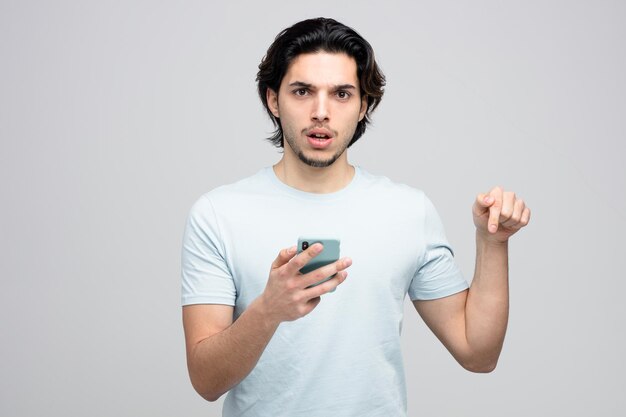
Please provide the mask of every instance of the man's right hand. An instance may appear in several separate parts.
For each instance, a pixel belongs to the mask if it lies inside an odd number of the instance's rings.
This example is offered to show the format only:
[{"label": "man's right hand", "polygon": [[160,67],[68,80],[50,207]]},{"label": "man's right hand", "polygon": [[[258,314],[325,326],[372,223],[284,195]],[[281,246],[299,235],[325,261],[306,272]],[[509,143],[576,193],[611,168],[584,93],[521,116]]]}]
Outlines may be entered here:
[{"label": "man's right hand", "polygon": [[[310,260],[321,253],[323,247],[321,243],[315,243],[304,251],[296,255],[296,246],[282,250],[272,264],[266,288],[258,300],[269,319],[277,323],[296,320],[310,313],[320,302],[320,296],[333,290],[345,280],[348,274],[346,270],[352,263],[350,258],[345,257],[305,274],[299,272]],[[333,278],[321,284],[308,288],[306,288],[334,274],[336,274]]]},{"label": "man's right hand", "polygon": [[[350,258],[344,258],[303,275],[298,271],[311,259],[321,252],[322,247],[321,243],[316,243],[297,256],[295,247],[282,250],[272,265],[268,281],[264,292],[252,302],[237,320],[233,322],[234,306],[204,304],[184,306],[183,313],[189,372],[193,386],[201,396],[210,401],[214,401],[238,383],[250,373],[281,322],[295,320],[311,312],[320,303],[320,296],[335,288],[346,279],[347,274],[345,270],[351,263]],[[308,287],[336,273],[335,277],[315,287]]]}]

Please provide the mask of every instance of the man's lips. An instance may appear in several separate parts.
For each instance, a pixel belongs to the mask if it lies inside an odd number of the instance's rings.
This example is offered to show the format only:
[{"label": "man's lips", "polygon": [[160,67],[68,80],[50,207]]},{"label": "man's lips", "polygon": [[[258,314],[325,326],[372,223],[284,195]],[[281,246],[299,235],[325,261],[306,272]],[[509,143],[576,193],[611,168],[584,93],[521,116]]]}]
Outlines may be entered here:
[{"label": "man's lips", "polygon": [[333,138],[318,138],[310,136],[307,136],[308,143],[314,148],[317,149],[324,149],[330,146],[333,141]]},{"label": "man's lips", "polygon": [[325,139],[329,139],[333,138],[333,134],[330,130],[323,128],[314,128],[306,131],[305,134],[310,138]]},{"label": "man's lips", "polygon": [[317,149],[324,149],[329,147],[333,141],[333,133],[331,130],[323,128],[313,128],[305,131],[308,142],[312,148]]},{"label": "man's lips", "polygon": [[332,131],[325,128],[318,127],[305,130],[305,134],[307,137],[308,142],[310,146],[316,149],[324,149],[329,147],[333,141],[334,135]]}]

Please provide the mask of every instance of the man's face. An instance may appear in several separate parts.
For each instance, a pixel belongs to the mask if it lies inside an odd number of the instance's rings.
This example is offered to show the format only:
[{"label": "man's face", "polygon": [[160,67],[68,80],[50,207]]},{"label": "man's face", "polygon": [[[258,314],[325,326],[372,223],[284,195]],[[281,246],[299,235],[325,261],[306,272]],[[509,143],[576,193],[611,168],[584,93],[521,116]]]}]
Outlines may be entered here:
[{"label": "man's face", "polygon": [[328,167],[342,156],[354,134],[358,122],[364,118],[367,104],[365,97],[361,98],[355,60],[344,53],[319,52],[299,55],[291,63],[281,83],[278,94],[269,89],[267,95],[269,107],[273,114],[280,119],[285,141],[285,156],[292,154],[305,164],[314,167]]}]

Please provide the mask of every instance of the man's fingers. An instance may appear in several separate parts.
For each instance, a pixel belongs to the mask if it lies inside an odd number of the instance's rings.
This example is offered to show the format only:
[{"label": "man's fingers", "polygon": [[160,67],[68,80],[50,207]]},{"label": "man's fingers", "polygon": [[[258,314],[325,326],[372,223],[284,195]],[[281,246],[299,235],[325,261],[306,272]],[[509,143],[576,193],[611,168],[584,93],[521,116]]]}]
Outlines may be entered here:
[{"label": "man's fingers", "polygon": [[289,248],[282,249],[277,257],[273,262],[271,268],[274,269],[278,268],[287,263],[295,256],[296,252],[296,246],[293,246]]},{"label": "man's fingers", "polygon": [[493,204],[494,200],[489,194],[480,193],[477,196],[472,208],[473,214],[477,217],[483,216],[484,214],[488,212],[489,207]]},{"label": "man's fingers", "polygon": [[495,234],[501,227],[504,227],[509,236],[521,228],[527,225],[530,219],[530,211],[526,206],[524,201],[516,196],[514,192],[504,190],[498,186],[493,188],[486,194],[478,194],[472,208],[474,217],[475,224],[481,231],[486,227],[488,234]]},{"label": "man's fingers", "polygon": [[513,208],[510,216],[505,216],[504,213],[505,210],[503,208],[503,212],[501,224],[507,227],[513,228],[517,228],[522,227],[521,223],[522,215],[525,209],[525,202],[521,199],[516,199],[513,204]]},{"label": "man's fingers", "polygon": [[495,233],[498,229],[499,222],[500,216],[502,210],[503,202],[503,190],[499,187],[495,187],[489,192],[489,196],[493,199],[493,203],[489,209],[488,230],[491,233]]},{"label": "man's fingers", "polygon": [[349,258],[342,258],[342,259],[314,270],[302,276],[302,283],[304,288],[308,287],[317,283],[347,268],[352,264],[352,260]]},{"label": "man's fingers", "polygon": [[305,289],[305,297],[314,299],[332,291],[338,286],[345,281],[348,275],[348,272],[344,270],[338,272],[333,278],[323,283],[313,287]]},{"label": "man's fingers", "polygon": [[483,209],[483,211],[487,208],[493,204],[493,200],[489,194],[479,193],[476,198],[475,204],[479,209]]},{"label": "man's fingers", "polygon": [[513,229],[520,229],[528,224],[530,219],[530,209],[527,207],[523,207],[519,217],[519,220],[517,222],[513,217],[507,222],[506,226]]},{"label": "man's fingers", "polygon": [[309,299],[308,304],[312,311],[321,301],[321,300],[320,296],[319,296]]},{"label": "man's fingers", "polygon": [[515,193],[511,192],[503,192],[502,197],[502,204],[500,212],[499,224],[503,224],[509,220],[512,216],[514,211],[515,205]]},{"label": "man's fingers", "polygon": [[291,274],[295,274],[308,263],[311,259],[320,254],[323,249],[323,245],[320,243],[315,243],[308,248],[302,252],[298,254],[290,260],[287,266]]},{"label": "man's fingers", "polygon": [[521,221],[522,225],[525,226],[529,223],[531,212],[529,208],[527,207],[526,206],[522,214]]}]

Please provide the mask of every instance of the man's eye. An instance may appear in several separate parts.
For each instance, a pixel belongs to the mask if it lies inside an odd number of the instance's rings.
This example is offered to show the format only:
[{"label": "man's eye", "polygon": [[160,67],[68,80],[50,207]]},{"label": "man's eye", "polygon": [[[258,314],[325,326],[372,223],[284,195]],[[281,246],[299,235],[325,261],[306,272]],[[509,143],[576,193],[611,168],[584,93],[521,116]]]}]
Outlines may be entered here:
[{"label": "man's eye", "polygon": [[337,93],[337,97],[341,99],[346,99],[350,97],[350,94],[348,92],[344,91],[338,91]]},{"label": "man's eye", "polygon": [[297,89],[299,90],[295,90],[295,94],[298,96],[305,96],[307,94],[307,90],[305,89]]}]

